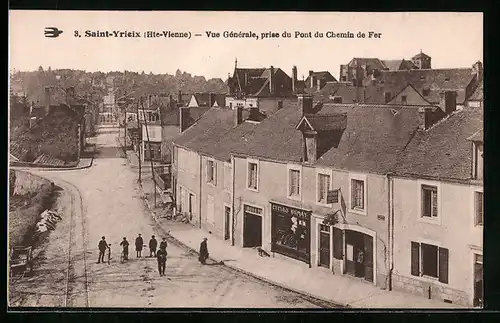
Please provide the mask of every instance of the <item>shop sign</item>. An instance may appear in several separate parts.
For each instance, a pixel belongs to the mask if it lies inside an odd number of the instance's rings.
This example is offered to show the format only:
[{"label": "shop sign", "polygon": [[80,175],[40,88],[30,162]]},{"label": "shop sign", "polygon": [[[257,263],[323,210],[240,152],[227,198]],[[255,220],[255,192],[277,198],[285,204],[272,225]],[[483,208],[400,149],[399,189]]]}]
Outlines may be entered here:
[{"label": "shop sign", "polygon": [[309,220],[310,219],[311,211],[307,211],[287,206],[272,203],[272,210],[273,212],[277,212],[282,214],[296,217],[299,219],[305,220]]},{"label": "shop sign", "polygon": [[332,190],[327,192],[327,204],[329,204],[338,203],[339,199],[339,190]]}]

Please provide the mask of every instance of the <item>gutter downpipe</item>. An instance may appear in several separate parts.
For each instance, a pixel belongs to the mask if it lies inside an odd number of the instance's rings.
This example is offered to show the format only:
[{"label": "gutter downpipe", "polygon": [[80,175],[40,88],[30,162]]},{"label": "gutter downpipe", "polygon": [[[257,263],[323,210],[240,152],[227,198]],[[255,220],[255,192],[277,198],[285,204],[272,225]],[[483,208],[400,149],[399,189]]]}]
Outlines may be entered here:
[{"label": "gutter downpipe", "polygon": [[392,292],[392,285],[393,261],[393,249],[394,243],[393,245],[394,233],[394,196],[393,181],[392,174],[388,172],[387,176],[388,184],[388,210],[389,214],[388,221],[388,227],[389,259],[389,263],[388,286],[388,290]]},{"label": "gutter downpipe", "polygon": [[235,236],[234,238],[235,230],[235,213],[234,209],[235,205],[234,193],[235,189],[235,179],[234,181],[235,175],[235,162],[234,155],[231,154],[231,245],[234,246],[235,244]]},{"label": "gutter downpipe", "polygon": [[199,177],[200,175],[199,182],[199,224],[199,228],[202,229],[202,184],[203,180],[202,166],[203,156],[200,154],[198,154],[200,162],[199,160]]}]

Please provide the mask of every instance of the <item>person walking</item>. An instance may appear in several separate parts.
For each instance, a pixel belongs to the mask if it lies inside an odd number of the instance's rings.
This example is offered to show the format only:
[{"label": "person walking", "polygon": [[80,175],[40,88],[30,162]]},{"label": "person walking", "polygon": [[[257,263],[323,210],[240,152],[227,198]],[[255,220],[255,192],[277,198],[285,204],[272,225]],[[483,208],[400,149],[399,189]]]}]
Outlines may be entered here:
[{"label": "person walking", "polygon": [[199,260],[204,266],[209,256],[207,244],[207,240],[209,240],[205,237],[201,243],[200,245]]},{"label": "person walking", "polygon": [[161,276],[165,276],[165,272],[166,264],[167,253],[166,249],[161,249],[161,248],[157,251],[156,256],[157,258],[159,275]]},{"label": "person walking", "polygon": [[165,237],[163,237],[161,242],[160,245],[160,249],[166,250],[167,246],[167,242]]},{"label": "person walking", "polygon": [[123,259],[124,261],[128,260],[128,251],[129,243],[126,238],[127,237],[123,237],[123,239],[121,243],[120,242],[120,246],[122,246],[123,254]]},{"label": "person walking", "polygon": [[96,263],[104,263],[104,260],[105,252],[108,248],[108,245],[106,241],[104,236],[101,237],[103,238],[99,241],[98,245],[99,253],[98,262]]},{"label": "person walking", "polygon": [[143,237],[142,239],[141,234],[138,234],[138,236],[135,241],[136,251],[136,258],[141,258],[141,255],[143,247],[144,242],[143,241]]},{"label": "person walking", "polygon": [[157,241],[154,235],[152,235],[152,237],[149,242],[150,256],[151,257],[156,257],[157,243]]}]

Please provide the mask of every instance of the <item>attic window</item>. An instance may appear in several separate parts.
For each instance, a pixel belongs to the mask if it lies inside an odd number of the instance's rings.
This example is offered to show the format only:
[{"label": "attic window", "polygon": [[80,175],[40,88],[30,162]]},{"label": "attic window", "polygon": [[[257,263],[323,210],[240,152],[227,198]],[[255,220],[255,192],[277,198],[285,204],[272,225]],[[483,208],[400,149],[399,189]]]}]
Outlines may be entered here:
[{"label": "attic window", "polygon": [[444,77],[446,78],[443,80],[448,81],[451,79],[449,77]]},{"label": "attic window", "polygon": [[342,103],[342,97],[340,96],[330,96],[330,97],[333,101],[333,103]]}]

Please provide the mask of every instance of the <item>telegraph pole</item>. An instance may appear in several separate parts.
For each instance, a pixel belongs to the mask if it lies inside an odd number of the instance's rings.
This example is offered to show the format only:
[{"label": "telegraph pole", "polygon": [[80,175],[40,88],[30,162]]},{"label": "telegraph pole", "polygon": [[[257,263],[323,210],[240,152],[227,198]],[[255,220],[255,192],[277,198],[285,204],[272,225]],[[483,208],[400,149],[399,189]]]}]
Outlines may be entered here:
[{"label": "telegraph pole", "polygon": [[[136,109],[137,123],[139,131],[138,136],[139,134],[142,138],[142,128],[140,124],[139,113],[139,101],[136,101]],[[141,153],[142,148],[138,145],[139,163],[139,184],[143,185],[142,184],[141,179],[142,174],[141,167],[142,160]]]},{"label": "telegraph pole", "polygon": [[[148,145],[148,147],[150,155],[150,160],[152,175],[154,185],[153,189],[154,203],[154,207],[156,207],[156,180],[154,175],[154,169],[152,157],[152,151],[149,138],[149,134],[147,125],[147,121],[146,119],[144,123],[145,127]],[[141,95],[141,103],[143,114],[144,118],[145,116],[145,111],[143,101]]]}]

